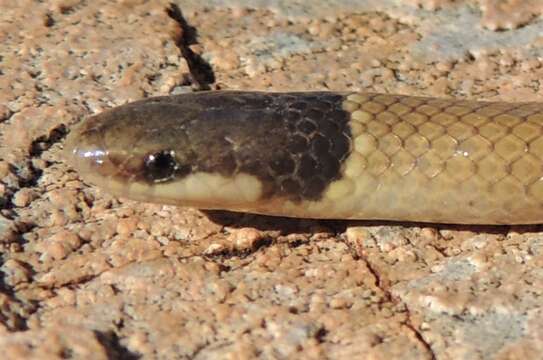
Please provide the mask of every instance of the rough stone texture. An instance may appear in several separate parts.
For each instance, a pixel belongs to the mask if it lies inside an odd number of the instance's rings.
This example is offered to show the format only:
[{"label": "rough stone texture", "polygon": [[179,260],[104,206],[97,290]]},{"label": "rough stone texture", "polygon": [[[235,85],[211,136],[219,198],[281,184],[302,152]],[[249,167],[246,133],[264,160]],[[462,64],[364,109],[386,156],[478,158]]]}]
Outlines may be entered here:
[{"label": "rough stone texture", "polygon": [[[138,358],[311,358],[361,356],[369,358],[442,359],[490,359],[539,358],[543,350],[543,244],[540,226],[488,227],[291,220],[140,204],[110,197],[84,183],[63,163],[60,150],[66,129],[87,114],[148,95],[182,91],[187,68],[171,38],[180,27],[165,14],[166,2],[120,1],[39,1],[0,1],[0,178],[1,209],[0,346],[4,358]],[[200,3],[177,2],[199,34],[199,44],[192,47],[213,65],[219,87],[234,89],[317,90],[364,90],[424,95],[507,100],[535,100],[543,98],[539,80],[542,75],[539,1],[481,1],[482,14],[465,1],[337,1],[320,8],[310,1],[272,2],[273,8],[264,7],[264,1],[213,1],[205,10]],[[519,20],[503,16],[512,10],[524,16]],[[518,28],[493,33],[492,28]]]}]

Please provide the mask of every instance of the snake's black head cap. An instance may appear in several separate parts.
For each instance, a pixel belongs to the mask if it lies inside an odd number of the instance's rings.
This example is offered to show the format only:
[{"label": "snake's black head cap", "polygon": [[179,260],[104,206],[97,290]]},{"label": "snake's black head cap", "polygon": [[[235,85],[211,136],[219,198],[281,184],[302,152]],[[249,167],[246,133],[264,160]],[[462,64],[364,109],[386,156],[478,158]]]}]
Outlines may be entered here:
[{"label": "snake's black head cap", "polygon": [[91,118],[70,135],[67,148],[75,162],[84,162],[84,171],[93,171],[125,181],[139,181],[150,185],[172,181],[197,173],[217,174],[226,178],[241,174],[251,175],[262,183],[262,197],[280,196],[294,201],[318,199],[329,184],[340,177],[342,163],[351,152],[350,114],[341,108],[344,98],[342,94],[320,92],[290,93],[227,92],[198,93],[148,99],[119,107]]}]

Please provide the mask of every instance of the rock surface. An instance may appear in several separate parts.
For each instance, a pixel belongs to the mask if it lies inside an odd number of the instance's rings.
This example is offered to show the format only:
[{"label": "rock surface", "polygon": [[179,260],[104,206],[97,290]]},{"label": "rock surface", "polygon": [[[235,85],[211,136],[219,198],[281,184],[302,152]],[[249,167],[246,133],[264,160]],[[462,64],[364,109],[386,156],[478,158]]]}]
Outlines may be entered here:
[{"label": "rock surface", "polygon": [[[143,97],[187,91],[187,67],[174,40],[184,30],[167,12],[169,1],[8,1],[0,1],[0,177],[0,345],[4,358],[225,358],[316,358],[491,359],[538,358],[543,350],[543,228],[539,226],[491,227],[299,220],[214,212],[146,204],[117,199],[87,185],[63,162],[61,148],[67,129],[87,115]],[[203,1],[175,1],[198,36],[191,49],[209,62],[215,74],[215,88],[274,90],[353,90],[513,101],[543,99],[542,43],[541,1],[329,0],[318,6],[312,1],[213,0]]]}]

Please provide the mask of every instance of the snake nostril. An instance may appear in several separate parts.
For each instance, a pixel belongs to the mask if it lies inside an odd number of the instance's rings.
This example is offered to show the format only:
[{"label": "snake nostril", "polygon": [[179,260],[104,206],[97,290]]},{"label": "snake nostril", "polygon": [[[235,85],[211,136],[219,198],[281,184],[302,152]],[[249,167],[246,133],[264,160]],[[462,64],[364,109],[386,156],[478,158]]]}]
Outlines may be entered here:
[{"label": "snake nostril", "polygon": [[175,156],[175,152],[172,150],[164,150],[147,155],[144,162],[145,171],[145,175],[150,181],[155,182],[163,182],[172,179],[178,170],[181,166],[177,162]]}]

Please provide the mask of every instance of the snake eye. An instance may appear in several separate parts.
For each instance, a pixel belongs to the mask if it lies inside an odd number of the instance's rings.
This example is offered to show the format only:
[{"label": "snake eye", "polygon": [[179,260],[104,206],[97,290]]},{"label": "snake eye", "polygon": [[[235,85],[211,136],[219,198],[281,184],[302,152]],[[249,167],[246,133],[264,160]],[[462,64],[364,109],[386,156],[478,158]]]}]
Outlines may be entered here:
[{"label": "snake eye", "polygon": [[145,174],[148,179],[154,182],[163,182],[171,179],[175,174],[178,168],[179,167],[175,158],[175,152],[172,150],[164,150],[148,155],[145,159],[144,163],[145,169]]}]

